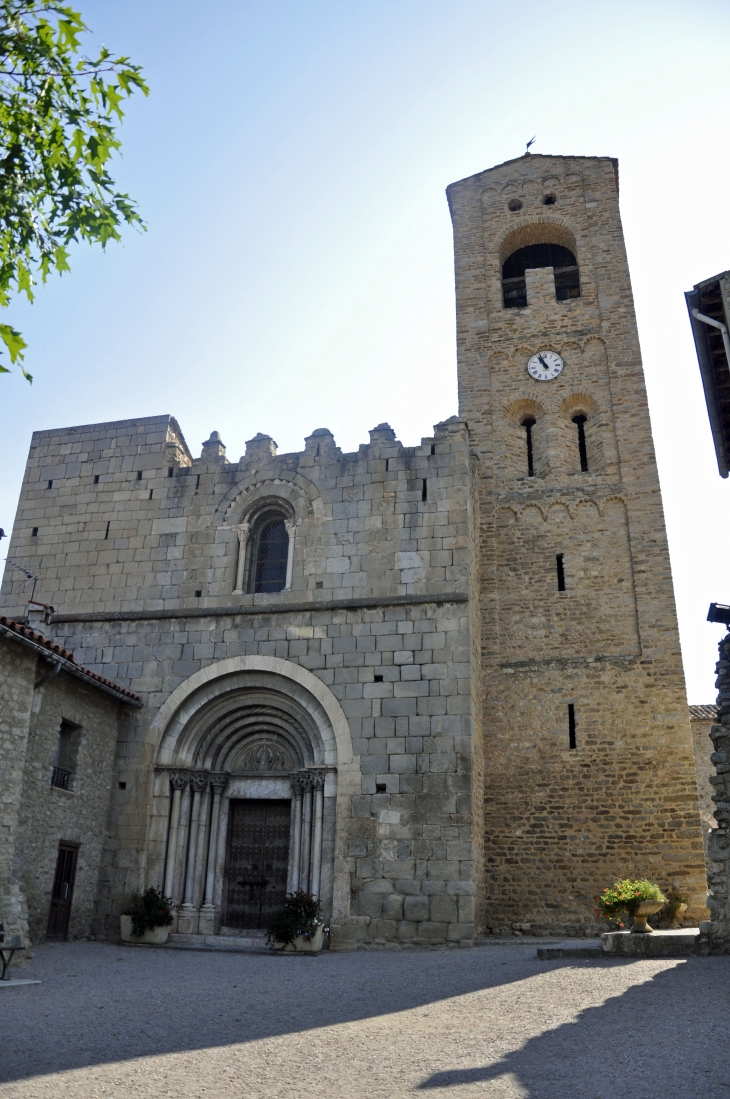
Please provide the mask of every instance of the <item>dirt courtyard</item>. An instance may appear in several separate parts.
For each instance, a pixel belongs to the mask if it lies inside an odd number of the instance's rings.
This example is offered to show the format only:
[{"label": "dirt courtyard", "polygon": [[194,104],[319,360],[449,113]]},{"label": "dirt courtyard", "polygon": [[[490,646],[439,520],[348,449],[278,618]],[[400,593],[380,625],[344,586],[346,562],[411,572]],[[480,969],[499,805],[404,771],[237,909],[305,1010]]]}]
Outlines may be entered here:
[{"label": "dirt courtyard", "polygon": [[114,1099],[118,1097],[280,1099],[396,1099],[421,1096],[473,1099],[614,1099],[619,1094],[636,1099],[730,1099],[730,957],[630,961],[536,960],[534,944],[494,945],[471,950],[391,951],[324,954],[318,957],[278,957],[122,947],[95,943],[69,943],[37,947],[33,963],[12,976],[41,978],[43,984],[0,990],[0,1098],[5,1099]]}]

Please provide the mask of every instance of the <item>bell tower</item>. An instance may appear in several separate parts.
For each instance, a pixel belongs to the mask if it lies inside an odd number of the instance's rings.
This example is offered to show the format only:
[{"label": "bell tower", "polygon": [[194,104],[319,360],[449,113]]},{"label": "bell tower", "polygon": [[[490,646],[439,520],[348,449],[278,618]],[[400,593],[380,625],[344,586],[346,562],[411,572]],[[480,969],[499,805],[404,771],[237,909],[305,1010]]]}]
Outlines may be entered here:
[{"label": "bell tower", "polygon": [[612,158],[526,155],[451,185],[447,190],[454,230],[460,416],[467,422],[477,471],[479,636],[481,648],[481,705],[474,806],[483,802],[483,891],[477,903],[486,930],[595,931],[594,898],[614,877],[648,877],[691,896],[690,918],[703,918],[706,890],[693,758],[667,542],[630,282],[618,205],[618,163]]}]

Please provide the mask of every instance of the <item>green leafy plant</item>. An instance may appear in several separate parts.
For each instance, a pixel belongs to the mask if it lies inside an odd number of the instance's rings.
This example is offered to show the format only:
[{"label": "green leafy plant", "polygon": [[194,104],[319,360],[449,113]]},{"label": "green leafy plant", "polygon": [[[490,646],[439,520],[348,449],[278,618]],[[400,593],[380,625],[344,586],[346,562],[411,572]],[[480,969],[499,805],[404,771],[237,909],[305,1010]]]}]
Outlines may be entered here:
[{"label": "green leafy plant", "polygon": [[287,945],[293,942],[299,935],[308,941],[320,925],[324,926],[325,934],[328,930],[321,915],[321,906],[319,901],[309,893],[300,890],[295,893],[287,895],[286,902],[272,919],[267,931],[267,941],[271,946],[278,942]]},{"label": "green leafy plant", "polygon": [[146,930],[152,930],[157,927],[164,926],[170,926],[173,922],[173,916],[170,899],[164,896],[161,891],[150,886],[146,891],[133,893],[129,904],[124,914],[132,917],[132,931],[134,936],[141,937]]},{"label": "green leafy plant", "polygon": [[[120,104],[135,91],[149,94],[140,67],[102,47],[93,58],[80,53],[80,36],[88,30],[77,10],[54,0],[0,0],[0,306],[7,306],[13,293],[23,293],[32,302],[36,272],[44,283],[52,270],[62,273],[69,270],[69,243],[83,241],[105,245],[110,240],[119,240],[123,223],[145,227],[129,195],[118,192],[108,170],[108,161],[121,144],[114,128],[124,115]],[[0,337],[13,363],[18,362],[25,377],[32,380],[22,365],[26,345],[20,333],[9,324],[0,324]]]},{"label": "green leafy plant", "polygon": [[610,920],[617,919],[625,912],[633,916],[641,903],[645,901],[652,901],[664,903],[666,899],[657,885],[649,879],[633,880],[625,879],[621,880],[617,879],[596,898],[597,910],[597,916]]}]

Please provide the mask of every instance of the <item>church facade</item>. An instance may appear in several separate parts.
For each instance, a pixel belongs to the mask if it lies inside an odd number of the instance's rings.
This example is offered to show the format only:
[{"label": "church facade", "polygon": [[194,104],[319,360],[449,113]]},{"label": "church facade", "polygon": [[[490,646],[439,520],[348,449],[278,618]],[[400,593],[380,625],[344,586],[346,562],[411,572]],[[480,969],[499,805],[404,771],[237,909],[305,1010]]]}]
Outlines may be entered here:
[{"label": "church facade", "polygon": [[[617,164],[609,158],[527,156],[454,184],[447,190],[454,226],[460,407],[414,447],[403,447],[387,423],[377,426],[356,453],[342,453],[328,429],[314,430],[299,453],[279,454],[272,438],[258,434],[234,462],[215,432],[194,459],[174,418],[165,416],[39,432],[34,436],[8,558],[38,576],[35,598],[55,607],[47,632],[85,665],[142,699],[118,732],[108,824],[90,933],[113,937],[129,890],[155,884],[174,900],[178,937],[261,929],[289,890],[303,889],[320,897],[338,949],[371,943],[469,943],[482,933],[595,933],[594,896],[615,876],[648,876],[691,895],[690,917],[703,915],[706,891],[695,774],[666,538],[618,202]],[[22,620],[28,602],[22,574],[7,569],[2,590],[3,613]]]}]

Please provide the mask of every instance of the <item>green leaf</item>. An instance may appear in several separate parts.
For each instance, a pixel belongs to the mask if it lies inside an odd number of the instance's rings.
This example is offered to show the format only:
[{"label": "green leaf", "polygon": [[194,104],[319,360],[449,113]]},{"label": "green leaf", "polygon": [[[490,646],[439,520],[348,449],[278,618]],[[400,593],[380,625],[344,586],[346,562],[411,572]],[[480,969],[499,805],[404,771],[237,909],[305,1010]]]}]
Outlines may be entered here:
[{"label": "green leaf", "polygon": [[5,344],[11,359],[13,363],[24,358],[23,351],[27,346],[20,333],[9,325],[5,324],[0,324],[0,338]]}]

